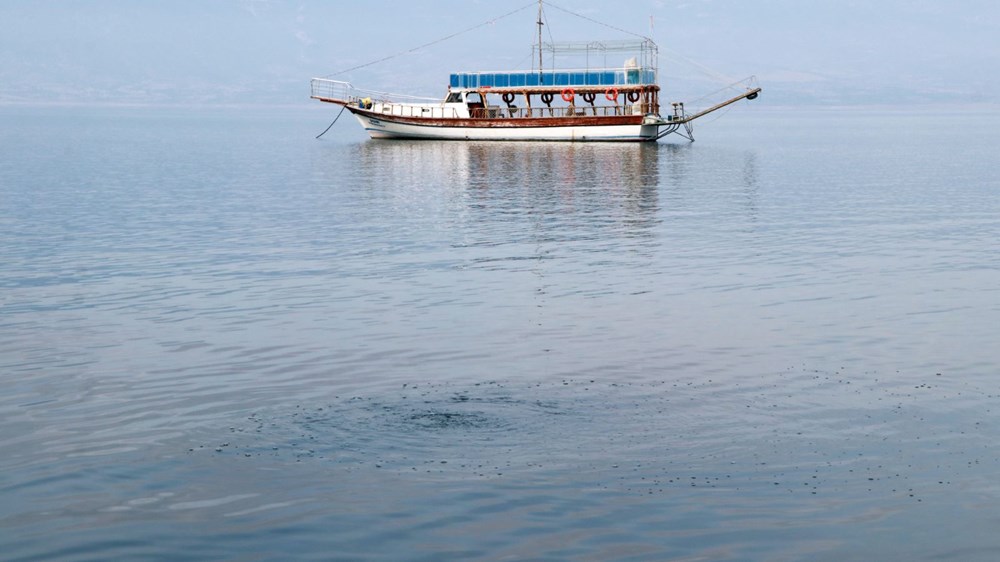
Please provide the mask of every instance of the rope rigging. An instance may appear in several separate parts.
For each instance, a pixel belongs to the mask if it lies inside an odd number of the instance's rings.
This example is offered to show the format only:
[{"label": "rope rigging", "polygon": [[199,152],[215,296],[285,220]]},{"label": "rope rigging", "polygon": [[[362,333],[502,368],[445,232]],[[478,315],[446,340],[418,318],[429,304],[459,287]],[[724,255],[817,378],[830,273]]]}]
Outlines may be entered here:
[{"label": "rope rigging", "polygon": [[668,48],[664,48],[670,57],[693,66],[704,73],[707,76],[720,83],[728,84],[723,90],[730,88],[734,88],[736,84],[743,82],[739,80],[735,80],[730,76],[725,75],[710,68],[679,53]]},{"label": "rope rigging", "polygon": [[[732,78],[705,66],[668,48],[658,46],[658,48],[665,50],[672,58],[688,63],[701,71],[714,80],[727,85],[718,91],[694,101],[699,101],[717,93],[729,89],[738,90],[735,86],[745,81],[737,81]],[[614,26],[572,11],[550,2],[545,2],[546,5],[568,14],[613,30],[642,39],[653,41],[649,37]]]},{"label": "rope rigging", "polygon": [[600,21],[566,9],[550,2],[544,2],[549,6],[568,14],[611,29],[625,34],[630,35],[646,40],[650,40],[650,38]]},{"label": "rope rigging", "polygon": [[706,99],[711,98],[727,90],[741,91],[737,86],[742,84],[743,86],[752,85],[755,81],[755,77],[752,76],[748,78],[730,83],[719,89],[693,100],[687,103],[694,104]]},{"label": "rope rigging", "polygon": [[324,78],[329,78],[376,64],[402,56],[432,46],[494,23],[536,5],[533,2],[529,4],[516,9],[504,14],[463,30],[438,39],[409,49],[368,62],[324,76]]}]

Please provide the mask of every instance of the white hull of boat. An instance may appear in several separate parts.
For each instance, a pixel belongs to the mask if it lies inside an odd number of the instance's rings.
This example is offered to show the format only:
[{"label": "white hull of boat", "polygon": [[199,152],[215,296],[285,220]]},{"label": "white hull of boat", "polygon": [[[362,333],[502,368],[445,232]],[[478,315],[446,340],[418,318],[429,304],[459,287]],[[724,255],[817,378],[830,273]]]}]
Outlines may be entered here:
[{"label": "white hull of boat", "polygon": [[451,140],[583,141],[647,142],[656,140],[658,135],[658,127],[654,125],[631,124],[625,125],[538,126],[496,127],[485,126],[481,127],[470,126],[452,127],[436,124],[426,124],[403,123],[387,118],[355,113],[355,116],[372,138],[379,139],[426,139]]}]

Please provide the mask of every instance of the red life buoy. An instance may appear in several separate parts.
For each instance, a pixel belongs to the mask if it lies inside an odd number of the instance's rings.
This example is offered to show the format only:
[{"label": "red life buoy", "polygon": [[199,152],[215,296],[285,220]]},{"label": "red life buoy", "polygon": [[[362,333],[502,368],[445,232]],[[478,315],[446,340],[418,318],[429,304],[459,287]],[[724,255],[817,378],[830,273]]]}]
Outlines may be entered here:
[{"label": "red life buoy", "polygon": [[610,101],[616,101],[619,94],[617,88],[610,87],[606,90],[605,95],[606,99]]},{"label": "red life buoy", "polygon": [[562,91],[561,96],[563,100],[569,103],[573,102],[575,95],[575,91],[571,88],[567,88]]}]

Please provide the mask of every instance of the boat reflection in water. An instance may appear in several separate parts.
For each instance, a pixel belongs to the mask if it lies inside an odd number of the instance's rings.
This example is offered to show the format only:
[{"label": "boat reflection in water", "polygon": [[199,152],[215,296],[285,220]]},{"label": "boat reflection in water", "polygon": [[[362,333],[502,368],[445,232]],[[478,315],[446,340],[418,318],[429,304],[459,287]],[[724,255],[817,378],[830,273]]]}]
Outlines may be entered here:
[{"label": "boat reflection in water", "polygon": [[[608,228],[629,235],[640,235],[654,223],[658,208],[661,150],[672,145],[639,144],[479,142],[424,141],[420,142],[366,142],[358,145],[357,176],[366,187],[377,192],[391,190],[393,200],[410,200],[424,209],[438,205],[456,206],[488,211],[486,215],[458,214],[441,216],[450,221],[459,216],[475,221],[503,219],[558,222],[573,221],[579,229],[599,231]],[[474,230],[489,226],[479,223]]]}]

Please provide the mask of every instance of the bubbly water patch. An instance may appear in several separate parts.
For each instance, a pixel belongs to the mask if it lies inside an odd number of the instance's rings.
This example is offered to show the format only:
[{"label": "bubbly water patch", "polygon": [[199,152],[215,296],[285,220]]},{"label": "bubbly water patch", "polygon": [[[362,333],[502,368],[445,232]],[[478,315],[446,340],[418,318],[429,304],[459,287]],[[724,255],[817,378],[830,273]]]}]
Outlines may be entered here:
[{"label": "bubbly water patch", "polygon": [[[987,437],[997,422],[997,414],[977,400],[992,389],[951,379],[938,373],[912,376],[792,368],[738,379],[691,378],[641,382],[603,382],[588,379],[541,383],[490,382],[463,386],[449,383],[409,385],[364,396],[338,397],[321,405],[297,404],[289,411],[259,411],[248,417],[245,424],[231,427],[224,442],[190,448],[247,460],[330,463],[348,471],[369,470],[448,477],[497,478],[518,475],[520,480],[564,481],[571,474],[575,487],[650,495],[713,489],[743,498],[731,507],[739,512],[763,501],[772,507],[788,504],[786,494],[842,503],[885,501],[880,513],[900,509],[896,502],[919,501],[950,488],[955,481],[982,478],[985,463],[998,462],[998,453]],[[828,508],[826,503],[798,508],[817,514]]]},{"label": "bubbly water patch", "polygon": [[432,411],[411,414],[409,419],[423,429],[441,431],[452,429],[476,429],[485,428],[496,425],[497,421],[479,413],[443,412]]},{"label": "bubbly water patch", "polygon": [[[403,385],[401,389],[372,396],[337,397],[321,405],[296,404],[290,412],[262,411],[248,415],[245,424],[230,426],[226,439],[216,444],[204,444],[191,448],[189,452],[207,451],[245,458],[268,458],[283,461],[319,461],[335,463],[347,469],[370,468],[408,470],[425,470],[425,465],[435,462],[438,473],[447,468],[478,470],[512,465],[511,460],[519,457],[525,466],[534,465],[538,450],[533,444],[571,419],[579,423],[585,421],[586,402],[564,390],[560,396],[552,396],[551,387],[541,391],[547,399],[532,398],[526,387],[512,388],[501,381],[470,385],[457,391],[452,384]],[[536,391],[545,385],[533,385]]]}]

